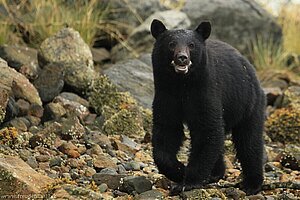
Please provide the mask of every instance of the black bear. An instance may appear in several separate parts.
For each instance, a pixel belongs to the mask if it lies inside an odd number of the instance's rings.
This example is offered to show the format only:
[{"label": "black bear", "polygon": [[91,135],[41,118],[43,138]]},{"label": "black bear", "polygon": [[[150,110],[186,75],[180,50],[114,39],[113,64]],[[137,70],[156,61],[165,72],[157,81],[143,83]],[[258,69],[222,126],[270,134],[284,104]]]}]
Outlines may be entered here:
[{"label": "black bear", "polygon": [[[247,194],[254,194],[260,191],[263,183],[263,140],[262,136],[265,116],[265,96],[257,78],[253,66],[234,48],[224,42],[208,39],[211,32],[211,23],[203,22],[194,30],[168,30],[161,21],[154,19],[151,25],[151,33],[156,40],[152,55],[155,92],[153,103],[153,131],[152,140],[154,161],[160,172],[175,183],[171,191],[175,194],[183,190],[189,190],[200,187],[210,182],[218,180],[224,176],[225,168],[223,158],[225,133],[230,132],[237,152],[237,157],[241,163],[243,176],[242,186]],[[191,148],[188,162],[186,166],[177,160],[176,156],[184,137],[184,123],[188,127],[191,138]]]}]

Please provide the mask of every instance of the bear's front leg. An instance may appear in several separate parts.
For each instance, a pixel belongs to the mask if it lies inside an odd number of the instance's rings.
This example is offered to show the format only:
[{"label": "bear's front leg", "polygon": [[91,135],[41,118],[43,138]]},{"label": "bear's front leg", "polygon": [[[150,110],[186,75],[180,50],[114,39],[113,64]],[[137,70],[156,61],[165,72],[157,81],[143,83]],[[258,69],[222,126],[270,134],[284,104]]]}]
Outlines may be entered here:
[{"label": "bear's front leg", "polygon": [[[201,122],[201,126],[197,127],[197,126],[193,127],[190,131],[191,137],[191,151],[188,164],[185,171],[185,178],[184,182],[185,186],[185,190],[189,190],[194,188],[198,188],[210,182],[212,174],[215,169],[215,165],[223,155],[224,147],[224,135],[223,124],[220,118],[219,119],[211,120],[209,121],[205,120]],[[208,122],[204,125],[202,122]]]},{"label": "bear's front leg", "polygon": [[156,94],[153,104],[153,126],[152,137],[153,155],[154,161],[160,173],[164,174],[166,177],[172,181],[179,183],[183,181],[184,171],[185,166],[180,162],[177,159],[176,155],[179,150],[183,140],[184,136],[183,127],[180,110],[180,106],[178,101],[171,96],[164,93]]}]

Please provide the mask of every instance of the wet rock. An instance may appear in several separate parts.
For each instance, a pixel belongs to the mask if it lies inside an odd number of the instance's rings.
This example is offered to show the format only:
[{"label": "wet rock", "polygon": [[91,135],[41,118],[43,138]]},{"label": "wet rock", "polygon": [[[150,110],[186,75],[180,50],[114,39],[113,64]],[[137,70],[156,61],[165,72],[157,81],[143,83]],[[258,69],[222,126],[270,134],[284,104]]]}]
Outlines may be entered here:
[{"label": "wet rock", "polygon": [[19,158],[11,156],[5,156],[1,155],[0,158],[0,195],[15,195],[17,194],[22,195],[26,195],[41,194],[44,188],[49,184],[53,183],[52,179],[44,175],[38,173],[22,160]]},{"label": "wet rock", "polygon": [[[280,41],[282,36],[281,29],[274,18],[257,3],[254,1],[232,0],[227,1],[217,0],[213,1],[207,0],[202,1],[192,0],[191,1],[187,1],[182,11],[187,14],[191,21],[191,28],[194,30],[201,21],[208,20],[213,24],[212,29],[212,37],[217,38],[232,45],[244,53],[247,49],[249,41],[259,35],[268,40],[271,34],[275,41]],[[247,26],[243,25],[247,22]]]},{"label": "wet rock", "polygon": [[32,80],[36,78],[38,75],[39,68],[37,58],[37,50],[27,47],[23,46],[19,46],[13,45],[14,46],[5,45],[1,45],[0,48],[0,57],[7,61],[8,65],[24,75],[28,78]]},{"label": "wet rock", "polygon": [[97,185],[100,185],[104,183],[107,184],[107,185],[109,188],[114,190],[119,188],[121,180],[125,177],[125,175],[121,175],[119,174],[115,175],[103,174],[97,173],[93,175],[93,179]]},{"label": "wet rock", "polygon": [[53,98],[57,96],[62,90],[64,85],[63,74],[63,66],[60,65],[56,63],[50,63],[45,66],[44,67],[39,74],[39,76],[34,82],[34,86],[36,87],[43,102],[49,102],[53,100]]},{"label": "wet rock", "polygon": [[135,193],[135,192],[139,194],[147,191],[152,189],[152,184],[146,177],[142,176],[128,176],[130,177],[125,177],[123,180],[123,182],[120,188],[120,192],[121,191],[131,194]]},{"label": "wet rock", "polygon": [[38,93],[36,89],[29,81],[25,76],[13,69],[9,67],[8,66],[6,62],[1,59],[0,62],[0,89],[3,89],[9,92],[12,91],[12,94],[13,92],[15,98],[20,98],[26,100],[31,103],[34,104],[42,105],[42,103]]},{"label": "wet rock", "polygon": [[160,191],[156,190],[151,190],[144,192],[140,194],[136,197],[135,196],[135,200],[150,200],[163,199],[164,196],[163,195]]}]

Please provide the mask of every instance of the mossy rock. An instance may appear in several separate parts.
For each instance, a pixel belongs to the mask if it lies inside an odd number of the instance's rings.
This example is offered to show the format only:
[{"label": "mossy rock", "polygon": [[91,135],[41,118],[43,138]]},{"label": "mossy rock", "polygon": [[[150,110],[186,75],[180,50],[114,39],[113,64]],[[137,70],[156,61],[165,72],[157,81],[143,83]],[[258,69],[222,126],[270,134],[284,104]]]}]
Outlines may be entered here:
[{"label": "mossy rock", "polygon": [[300,108],[292,107],[286,107],[288,108],[283,108],[275,110],[269,117],[267,121],[266,122],[266,132],[268,135],[272,140],[272,141],[276,141],[284,143],[292,143],[299,144],[300,140]]},{"label": "mossy rock", "polygon": [[94,108],[96,113],[102,116],[104,122],[102,128],[103,132],[108,135],[113,134],[126,134],[124,135],[138,134],[138,135],[147,133],[151,131],[152,123],[152,115],[151,111],[143,108],[139,106],[136,100],[127,92],[119,92],[114,84],[105,76],[98,76],[94,81],[90,88],[87,92],[90,105]]},{"label": "mossy rock", "polygon": [[282,104],[283,107],[292,106],[290,107],[300,108],[300,86],[291,86],[284,92]]}]

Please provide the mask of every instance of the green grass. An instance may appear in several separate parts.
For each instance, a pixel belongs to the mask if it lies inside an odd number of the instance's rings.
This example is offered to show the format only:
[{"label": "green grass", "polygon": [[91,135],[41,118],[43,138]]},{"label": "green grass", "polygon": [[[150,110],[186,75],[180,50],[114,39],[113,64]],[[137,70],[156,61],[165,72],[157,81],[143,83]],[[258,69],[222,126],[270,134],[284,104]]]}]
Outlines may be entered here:
[{"label": "green grass", "polygon": [[249,43],[251,43],[249,47],[250,57],[254,65],[257,70],[262,70],[270,68],[275,69],[279,69],[285,67],[289,54],[285,52],[281,44],[274,42],[272,38],[268,39],[267,40],[259,36],[258,36]]},{"label": "green grass", "polygon": [[9,35],[14,35],[27,43],[31,46],[38,47],[44,39],[54,34],[64,27],[71,27],[78,31],[87,44],[92,45],[98,33],[102,31],[105,34],[118,40],[123,40],[122,36],[117,29],[122,25],[115,21],[111,21],[108,19],[110,12],[109,5],[105,4],[101,1],[95,0],[68,1],[62,0],[20,0],[18,4],[8,3],[12,1],[6,0],[0,0],[0,3],[8,13],[8,15],[0,15],[1,24],[0,39],[0,44],[9,43],[7,44],[16,43],[16,41],[11,41]]},{"label": "green grass", "polygon": [[[286,69],[293,70],[300,67],[300,61],[298,55],[300,55],[300,39],[299,35],[300,31],[300,6],[292,4],[285,4],[287,5],[282,5],[282,7],[277,18],[278,20],[278,24],[281,26],[283,35],[283,43],[279,44],[271,38],[266,40],[259,36],[255,39],[251,41],[249,46],[250,56],[253,63],[257,70],[272,69]],[[288,60],[293,60],[293,63],[291,65],[287,66]]]}]

